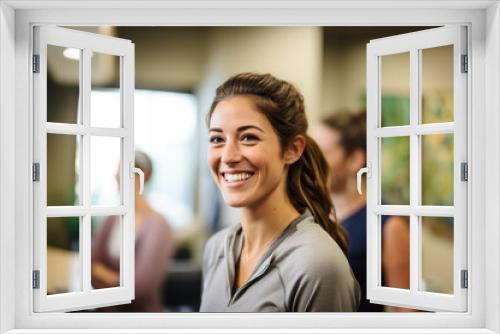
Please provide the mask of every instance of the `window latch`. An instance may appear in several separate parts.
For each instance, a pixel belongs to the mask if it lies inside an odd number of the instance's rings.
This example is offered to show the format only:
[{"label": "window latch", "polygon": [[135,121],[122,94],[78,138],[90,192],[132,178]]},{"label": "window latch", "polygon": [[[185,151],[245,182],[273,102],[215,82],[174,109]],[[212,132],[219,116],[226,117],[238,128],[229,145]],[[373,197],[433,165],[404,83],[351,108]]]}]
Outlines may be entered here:
[{"label": "window latch", "polygon": [[141,194],[142,195],[144,187],[144,172],[139,168],[135,167],[134,161],[129,163],[130,174],[130,178],[133,179],[134,179],[136,172],[139,176],[140,183],[139,194]]},{"label": "window latch", "polygon": [[366,173],[368,179],[369,178],[371,177],[371,163],[369,162],[367,162],[367,166],[360,169],[357,173],[357,190],[360,195],[362,195],[362,175]]}]

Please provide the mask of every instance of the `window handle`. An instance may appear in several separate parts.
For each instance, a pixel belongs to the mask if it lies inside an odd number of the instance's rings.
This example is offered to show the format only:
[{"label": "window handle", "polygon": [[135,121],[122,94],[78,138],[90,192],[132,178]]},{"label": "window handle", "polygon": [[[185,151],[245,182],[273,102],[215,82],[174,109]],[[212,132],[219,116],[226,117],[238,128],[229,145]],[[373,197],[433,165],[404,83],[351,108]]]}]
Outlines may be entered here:
[{"label": "window handle", "polygon": [[368,179],[369,178],[371,177],[371,172],[370,163],[367,163],[367,166],[362,168],[358,170],[357,175],[357,190],[360,195],[362,195],[362,176],[365,172],[366,174]]},{"label": "window handle", "polygon": [[134,162],[130,162],[130,177],[132,180],[135,176],[135,174],[137,174],[139,175],[140,185],[139,190],[139,194],[143,195],[144,183],[144,172],[139,168],[135,167]]}]

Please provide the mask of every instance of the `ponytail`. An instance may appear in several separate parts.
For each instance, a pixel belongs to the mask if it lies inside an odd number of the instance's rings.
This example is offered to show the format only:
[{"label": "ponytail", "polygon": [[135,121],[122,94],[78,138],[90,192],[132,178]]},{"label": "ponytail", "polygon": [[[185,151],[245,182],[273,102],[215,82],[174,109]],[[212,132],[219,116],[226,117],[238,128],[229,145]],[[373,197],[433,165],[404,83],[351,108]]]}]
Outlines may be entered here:
[{"label": "ponytail", "polygon": [[287,190],[292,203],[300,212],[308,208],[315,220],[338,244],[347,257],[348,252],[348,238],[346,233],[336,220],[335,210],[331,199],[326,181],[328,176],[328,166],[327,162],[315,141],[306,134],[306,145],[303,153],[300,159],[289,167],[288,175]]}]

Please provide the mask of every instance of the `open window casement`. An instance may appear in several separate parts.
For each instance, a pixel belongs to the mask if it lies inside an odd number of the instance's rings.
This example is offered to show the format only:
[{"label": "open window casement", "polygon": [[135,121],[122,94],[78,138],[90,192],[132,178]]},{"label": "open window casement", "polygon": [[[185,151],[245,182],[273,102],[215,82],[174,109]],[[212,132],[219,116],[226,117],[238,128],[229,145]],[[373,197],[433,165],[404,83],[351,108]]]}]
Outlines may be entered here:
[{"label": "open window casement", "polygon": [[[33,180],[34,200],[33,306],[35,312],[79,310],[131,302],[134,297],[134,192],[135,183],[133,121],[134,63],[134,46],[130,41],[97,34],[55,27],[40,26],[34,28],[33,62],[34,122]],[[119,258],[119,280],[113,287],[97,288],[92,283],[93,263],[92,259],[93,237],[98,221],[103,221],[113,216],[115,243]],[[95,98],[94,90],[105,70],[110,68],[114,71],[109,75],[119,82],[119,98],[114,101],[103,101]],[[113,165],[113,173],[104,176],[118,184],[116,192],[104,197],[94,193],[94,186],[102,180],[102,170],[106,164]],[[53,249],[49,239],[60,230],[72,231],[74,237],[70,250]],[[53,196],[61,190],[61,179],[69,170],[74,182],[74,190],[70,196]],[[53,99],[60,101],[72,100],[62,115],[55,115],[49,110]],[[71,90],[55,90],[53,81],[49,77],[68,82],[72,79]],[[106,109],[112,117],[103,117],[94,111],[95,103],[106,103]],[[48,73],[49,62],[53,68],[59,68],[58,73]],[[57,280],[63,276],[69,276],[62,286]],[[101,62],[106,62],[109,66],[102,66]]]},{"label": "open window casement", "polygon": [[[367,213],[368,266],[367,271],[367,298],[374,303],[433,311],[467,311],[467,305],[467,168],[466,123],[468,62],[465,27],[449,26],[374,40],[367,45]],[[387,284],[387,275],[382,268],[383,258],[402,254],[384,253],[384,229],[395,215],[408,226],[409,247],[408,251],[410,264],[408,269],[409,287]]]}]

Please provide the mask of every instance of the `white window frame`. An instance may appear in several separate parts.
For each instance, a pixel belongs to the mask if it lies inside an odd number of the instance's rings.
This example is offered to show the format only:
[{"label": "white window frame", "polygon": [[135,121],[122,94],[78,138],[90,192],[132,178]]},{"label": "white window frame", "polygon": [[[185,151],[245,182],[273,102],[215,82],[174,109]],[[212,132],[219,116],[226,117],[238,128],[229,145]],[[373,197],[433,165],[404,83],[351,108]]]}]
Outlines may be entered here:
[{"label": "white window frame", "polygon": [[[231,2],[213,1],[154,2],[76,1],[72,3],[40,0],[36,1],[7,0],[0,3],[0,185],[0,333],[48,333],[42,328],[53,328],[50,332],[115,333],[126,327],[128,333],[161,332],[152,328],[163,328],[165,333],[182,332],[174,328],[186,328],[191,333],[252,332],[337,333],[347,332],[370,333],[404,332],[413,333],[500,333],[500,292],[499,281],[500,219],[499,136],[500,82],[500,9],[497,1],[331,1],[235,1]],[[468,249],[470,261],[468,313],[406,314],[164,314],[158,315],[32,314],[31,289],[30,237],[33,214],[30,210],[31,176],[31,153],[32,127],[30,95],[30,45],[32,24],[85,25],[352,25],[419,25],[466,24],[470,26],[471,78],[473,89],[469,91],[468,143],[470,171],[468,214],[469,226]]]},{"label": "white window frame", "polygon": [[[373,40],[367,45],[367,166],[372,170],[368,172],[367,185],[367,260],[367,297],[370,301],[394,306],[411,307],[423,310],[436,311],[446,310],[463,312],[467,310],[467,289],[461,287],[461,270],[467,270],[467,244],[466,239],[467,219],[467,181],[461,180],[461,163],[467,163],[467,120],[467,83],[470,72],[462,72],[462,55],[467,55],[467,30],[465,26],[447,26]],[[422,50],[446,45],[452,45],[453,49],[452,65],[453,71],[453,121],[440,123],[426,124],[421,123],[421,79]],[[422,267],[422,254],[421,250],[422,234],[420,218],[425,216],[432,217],[454,217],[453,230],[453,294],[444,294],[427,292],[421,287]],[[421,136],[431,134],[451,134],[453,138],[454,159],[453,178],[453,206],[433,206],[421,204],[422,185],[421,162]],[[409,289],[403,289],[381,286],[382,240],[382,230],[381,219],[382,215],[405,216],[409,217],[410,259],[409,275],[411,279]],[[409,124],[405,125],[382,127],[381,120],[381,77],[384,73],[380,63],[383,56],[404,53],[409,55],[409,95],[410,99]],[[409,138],[409,180],[410,196],[408,205],[383,205],[381,198],[381,139],[390,137]]]},{"label": "white window frame", "polygon": [[[127,40],[91,33],[50,26],[35,26],[34,31],[34,54],[39,55],[39,73],[33,74],[34,162],[39,164],[39,180],[33,184],[34,204],[34,221],[33,226],[34,236],[33,269],[39,271],[39,288],[33,290],[35,312],[60,311],[71,311],[119,304],[130,303],[134,296],[134,223],[135,219],[134,196],[135,179],[134,166],[134,65],[134,45]],[[79,217],[79,271],[81,291],[47,295],[47,217]],[[47,45],[78,49],[81,54],[78,64],[80,72],[78,110],[82,110],[76,124],[47,122]],[[80,204],[73,206],[47,206],[47,134],[62,134],[80,137],[78,160],[81,173],[79,173]],[[106,289],[93,289],[91,285],[91,216],[109,216],[120,215],[120,286]],[[91,92],[92,88],[91,59],[93,52],[120,57],[120,127],[116,128],[95,127],[91,125]],[[97,136],[120,139],[120,205],[113,206],[91,205],[91,139]]]}]

